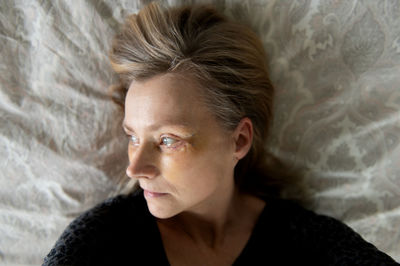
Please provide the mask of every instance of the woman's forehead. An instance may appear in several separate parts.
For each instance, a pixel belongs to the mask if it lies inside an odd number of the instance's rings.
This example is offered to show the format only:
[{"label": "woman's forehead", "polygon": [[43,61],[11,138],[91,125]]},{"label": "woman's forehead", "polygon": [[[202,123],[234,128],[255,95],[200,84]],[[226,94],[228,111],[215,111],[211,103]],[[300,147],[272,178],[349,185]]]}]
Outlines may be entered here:
[{"label": "woman's forehead", "polygon": [[189,79],[177,77],[174,75],[165,74],[167,75],[158,76],[142,82],[136,82],[132,83],[127,94],[125,102],[125,124],[130,125],[134,124],[138,126],[142,126],[154,124],[162,124],[193,125],[209,117],[209,113],[202,100],[195,83]]},{"label": "woman's forehead", "polygon": [[164,103],[178,103],[182,102],[185,103],[193,101],[193,102],[197,102],[201,99],[200,89],[196,82],[191,78],[176,74],[169,73],[167,74],[159,75],[143,81],[136,81],[132,82],[129,88],[127,96],[133,96],[133,98],[128,98],[125,100],[134,100],[140,98],[140,100],[157,101],[161,101]]}]

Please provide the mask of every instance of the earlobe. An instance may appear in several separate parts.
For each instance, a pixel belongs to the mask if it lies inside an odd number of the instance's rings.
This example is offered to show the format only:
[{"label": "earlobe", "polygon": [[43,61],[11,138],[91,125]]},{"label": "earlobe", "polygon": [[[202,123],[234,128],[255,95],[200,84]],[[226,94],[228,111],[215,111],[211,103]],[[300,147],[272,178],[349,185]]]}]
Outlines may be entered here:
[{"label": "earlobe", "polygon": [[235,141],[235,148],[234,159],[235,157],[238,161],[239,160],[246,156],[251,147],[253,138],[253,128],[251,120],[249,118],[245,117],[239,123],[234,133]]}]

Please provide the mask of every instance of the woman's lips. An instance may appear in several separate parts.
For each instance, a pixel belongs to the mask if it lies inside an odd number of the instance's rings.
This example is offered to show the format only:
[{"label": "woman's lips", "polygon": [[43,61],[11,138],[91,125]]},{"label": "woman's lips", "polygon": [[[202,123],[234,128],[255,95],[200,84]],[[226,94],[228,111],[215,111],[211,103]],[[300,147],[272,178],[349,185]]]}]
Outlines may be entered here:
[{"label": "woman's lips", "polygon": [[154,192],[146,190],[144,190],[144,196],[147,197],[151,198],[155,198],[167,195],[167,193],[162,193]]}]

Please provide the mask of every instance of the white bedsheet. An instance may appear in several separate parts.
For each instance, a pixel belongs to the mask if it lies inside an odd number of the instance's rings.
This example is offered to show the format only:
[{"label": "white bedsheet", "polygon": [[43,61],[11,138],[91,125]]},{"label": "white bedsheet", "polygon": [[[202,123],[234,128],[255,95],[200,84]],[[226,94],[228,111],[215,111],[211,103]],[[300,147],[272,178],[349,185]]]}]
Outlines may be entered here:
[{"label": "white bedsheet", "polygon": [[[277,89],[275,121],[271,137],[267,143],[272,151],[289,165],[307,167],[306,180],[315,200],[314,211],[331,215],[347,223],[368,240],[400,262],[400,18],[400,2],[395,0],[369,1],[341,0],[331,1],[313,0],[295,1],[261,0],[253,1],[216,1],[193,1],[214,3],[228,15],[247,22],[258,32],[268,53],[272,80]],[[127,141],[121,130],[121,115],[107,96],[107,87],[116,80],[108,64],[107,53],[111,38],[125,15],[137,11],[146,1],[88,1],[39,1],[5,0],[0,5],[0,263],[6,265],[39,265],[67,224],[81,212],[119,191],[114,183],[122,177],[127,163],[126,148]],[[171,5],[182,1],[170,0]]]}]

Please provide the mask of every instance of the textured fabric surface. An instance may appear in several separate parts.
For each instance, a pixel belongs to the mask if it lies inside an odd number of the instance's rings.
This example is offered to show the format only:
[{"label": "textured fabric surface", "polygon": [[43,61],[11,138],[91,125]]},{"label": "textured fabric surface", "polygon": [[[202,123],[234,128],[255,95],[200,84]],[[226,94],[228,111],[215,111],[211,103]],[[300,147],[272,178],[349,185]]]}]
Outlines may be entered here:
[{"label": "textured fabric surface", "polygon": [[[210,1],[185,1],[214,3],[224,13],[251,26],[260,35],[269,56],[271,78],[276,87],[275,119],[271,137],[267,143],[273,153],[293,167],[306,167],[306,180],[315,200],[314,210],[334,217],[345,222],[366,239],[400,262],[400,18],[400,2],[396,0],[367,1],[345,0],[304,0],[300,1],[278,0],[214,0]],[[127,159],[125,146],[127,142],[120,128],[121,116],[107,96],[107,88],[115,79],[108,64],[107,54],[111,38],[126,15],[136,11],[148,1],[113,0],[41,1],[3,0],[0,5],[0,170],[0,263],[8,265],[38,265],[68,223],[81,212],[119,191],[115,184],[124,174]],[[169,0],[168,5],[180,4],[179,0]]]},{"label": "textured fabric surface", "polygon": [[[364,240],[351,229],[342,223],[328,216],[317,215],[286,200],[266,200],[267,204],[261,213],[250,237],[244,248],[235,260],[232,265],[236,266],[261,265],[324,265],[350,266],[361,265],[400,265],[396,263],[389,257]],[[170,265],[163,247],[161,236],[154,217],[149,213],[142,189],[136,193],[126,196],[118,196],[107,201],[86,212],[72,222],[63,233],[44,261],[44,266],[69,265],[129,265],[135,257],[135,265]]]}]

